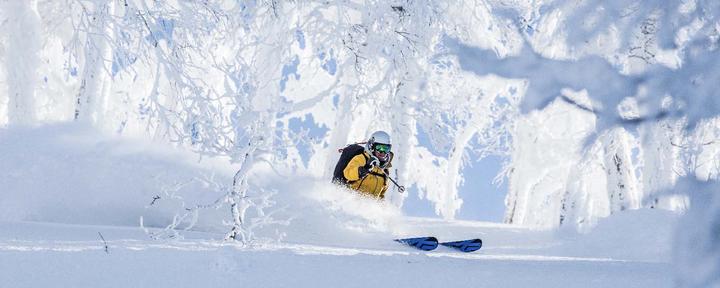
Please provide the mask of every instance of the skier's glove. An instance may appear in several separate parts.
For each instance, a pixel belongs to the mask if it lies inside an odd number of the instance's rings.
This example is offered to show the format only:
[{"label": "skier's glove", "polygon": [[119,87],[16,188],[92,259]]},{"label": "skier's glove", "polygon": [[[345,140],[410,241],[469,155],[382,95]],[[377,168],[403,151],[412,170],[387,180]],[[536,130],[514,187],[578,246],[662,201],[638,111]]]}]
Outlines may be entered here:
[{"label": "skier's glove", "polygon": [[371,157],[371,160],[368,162],[363,166],[358,168],[359,178],[363,178],[369,173],[373,170],[374,167],[378,167],[379,165],[379,160],[375,157]]},{"label": "skier's glove", "polygon": [[380,162],[377,158],[373,156],[371,159],[372,159],[369,163],[370,169],[372,169],[374,167],[378,167],[380,166]]}]

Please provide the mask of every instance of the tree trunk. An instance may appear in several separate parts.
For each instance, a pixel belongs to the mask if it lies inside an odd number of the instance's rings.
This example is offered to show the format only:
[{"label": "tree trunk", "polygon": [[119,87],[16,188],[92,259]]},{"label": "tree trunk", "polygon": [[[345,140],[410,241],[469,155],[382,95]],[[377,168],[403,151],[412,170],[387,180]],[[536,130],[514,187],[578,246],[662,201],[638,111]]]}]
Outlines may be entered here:
[{"label": "tree trunk", "polygon": [[38,76],[37,70],[40,63],[38,53],[41,47],[40,39],[41,35],[40,20],[37,10],[37,0],[32,0],[26,1],[7,1],[3,6],[8,15],[8,30],[6,64],[8,95],[8,124],[13,125],[28,125],[34,123],[36,119],[35,104],[35,87]]},{"label": "tree trunk", "polygon": [[84,68],[79,91],[76,98],[76,106],[74,116],[75,120],[95,123],[99,123],[103,114],[106,99],[106,95],[110,84],[107,80],[109,71],[107,63],[112,60],[112,56],[108,41],[111,32],[108,26],[108,18],[112,13],[114,4],[111,2],[99,2],[95,4],[94,10],[88,16],[89,18],[89,28],[84,49]]}]

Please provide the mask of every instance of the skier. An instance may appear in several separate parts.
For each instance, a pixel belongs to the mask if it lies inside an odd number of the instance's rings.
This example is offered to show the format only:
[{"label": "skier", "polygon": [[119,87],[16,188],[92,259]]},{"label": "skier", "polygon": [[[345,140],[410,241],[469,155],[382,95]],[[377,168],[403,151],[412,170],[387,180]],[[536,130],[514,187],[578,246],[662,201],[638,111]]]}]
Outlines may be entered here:
[{"label": "skier", "polygon": [[[389,170],[394,155],[391,151],[391,139],[389,134],[383,131],[375,131],[370,137],[367,142],[348,145],[347,147],[341,149],[342,153],[334,171],[333,182],[337,184],[343,185],[360,192],[383,200],[388,186],[388,181],[392,181],[389,177]],[[366,144],[363,146],[358,144]]]}]

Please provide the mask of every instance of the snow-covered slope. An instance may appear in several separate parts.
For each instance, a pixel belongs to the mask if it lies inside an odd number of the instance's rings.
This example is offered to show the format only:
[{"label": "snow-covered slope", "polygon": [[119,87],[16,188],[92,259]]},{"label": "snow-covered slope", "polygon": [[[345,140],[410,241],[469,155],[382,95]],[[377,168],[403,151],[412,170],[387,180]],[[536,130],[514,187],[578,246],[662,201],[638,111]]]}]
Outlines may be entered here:
[{"label": "snow-covered slope", "polygon": [[[413,224],[452,235],[451,230],[471,231],[486,238],[484,248],[472,254],[464,254],[439,248],[436,252],[418,252],[394,244],[388,241],[372,243],[364,239],[347,242],[330,242],[320,245],[287,242],[259,244],[251,247],[241,247],[232,243],[211,240],[219,235],[194,233],[181,241],[151,241],[137,228],[36,223],[1,223],[0,227],[4,232],[0,241],[0,281],[9,287],[215,287],[239,285],[245,287],[422,287],[566,287],[671,287],[671,265],[662,262],[603,257],[608,248],[594,246],[593,256],[564,256],[556,250],[564,243],[547,234],[501,226],[489,227],[480,223],[464,224],[418,220]],[[98,233],[107,240],[107,251]]]},{"label": "snow-covered slope", "polygon": [[[0,179],[0,280],[1,287],[208,287],[231,286],[256,287],[456,287],[670,287],[672,283],[671,242],[676,215],[666,211],[644,210],[621,213],[604,220],[590,234],[577,234],[572,231],[543,231],[503,224],[405,217],[398,208],[356,196],[329,184],[324,180],[258,168],[250,178],[259,185],[277,191],[272,200],[277,203],[268,209],[278,223],[254,229],[256,240],[246,245],[224,240],[230,215],[226,206],[197,209],[192,221],[181,221],[171,233],[162,233],[175,217],[200,204],[211,203],[222,196],[213,183],[232,180],[232,168],[211,159],[199,160],[194,154],[139,140],[111,138],[77,125],[54,125],[30,129],[8,129],[0,131],[0,163],[4,163]],[[422,252],[391,242],[394,237],[433,235],[444,241],[474,237],[483,238],[484,247],[475,253],[461,253],[441,247],[432,252]],[[140,227],[141,217],[146,229]]]}]

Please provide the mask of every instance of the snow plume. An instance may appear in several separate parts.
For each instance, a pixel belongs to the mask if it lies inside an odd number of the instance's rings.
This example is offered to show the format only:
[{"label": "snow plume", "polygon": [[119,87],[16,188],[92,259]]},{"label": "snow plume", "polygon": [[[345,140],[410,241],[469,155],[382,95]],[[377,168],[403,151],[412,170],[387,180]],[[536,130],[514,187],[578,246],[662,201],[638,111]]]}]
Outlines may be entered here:
[{"label": "snow plume", "polygon": [[[361,235],[365,234],[382,233],[394,234],[402,231],[400,210],[388,203],[368,198],[354,192],[326,182],[302,183],[307,188],[300,192],[307,199],[299,201],[312,209],[295,210],[304,212],[293,217],[294,221],[302,221],[300,227],[308,227],[305,225],[320,225],[318,223],[331,224],[319,230],[320,226],[316,227],[318,233],[327,233],[326,229],[331,228],[345,234],[353,233]],[[316,224],[310,224],[306,222],[317,222]]]},{"label": "snow plume", "polygon": [[[292,242],[303,241],[318,243],[335,239],[339,242],[350,242],[357,237],[373,238],[379,234],[385,235],[376,239],[386,239],[394,235],[408,234],[399,209],[389,204],[369,199],[325,181],[318,181],[309,175],[283,175],[262,161],[246,173],[247,189],[244,197],[231,199],[233,168],[225,159],[206,158],[199,162],[196,154],[180,149],[168,149],[167,145],[138,139],[127,139],[108,136],[84,125],[45,125],[32,129],[7,129],[0,132],[0,159],[5,163],[15,163],[12,170],[0,177],[2,192],[0,204],[0,221],[31,221],[86,225],[143,226],[151,239],[183,239],[188,232],[201,231],[212,233],[216,240],[223,240],[234,225],[239,225],[237,240],[245,244],[251,244],[284,239]],[[236,202],[239,215],[231,215],[232,201],[238,199],[246,202]],[[242,223],[234,223],[236,216],[241,216]]]}]

